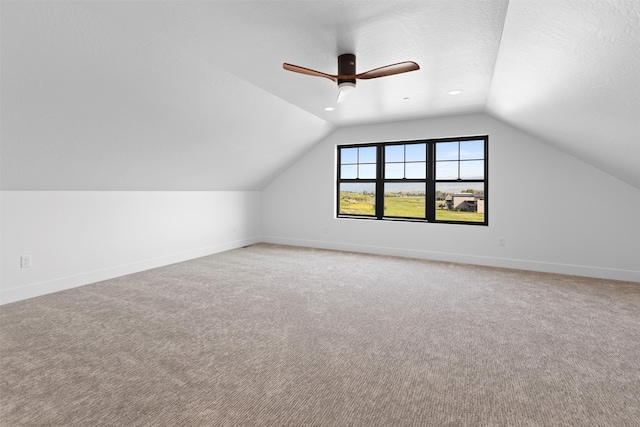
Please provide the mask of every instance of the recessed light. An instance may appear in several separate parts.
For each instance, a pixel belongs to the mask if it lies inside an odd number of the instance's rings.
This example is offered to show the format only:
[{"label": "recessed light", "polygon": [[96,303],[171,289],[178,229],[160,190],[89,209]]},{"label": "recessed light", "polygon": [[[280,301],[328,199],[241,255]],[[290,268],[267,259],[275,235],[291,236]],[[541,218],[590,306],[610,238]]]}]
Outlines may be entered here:
[{"label": "recessed light", "polygon": [[327,111],[333,111],[336,109],[333,107],[325,107],[324,110]]},{"label": "recessed light", "polygon": [[462,93],[462,90],[452,90],[447,93],[450,95],[458,95]]},{"label": "recessed light", "polygon": [[409,97],[404,97],[403,99],[404,101],[408,101],[412,99]]}]

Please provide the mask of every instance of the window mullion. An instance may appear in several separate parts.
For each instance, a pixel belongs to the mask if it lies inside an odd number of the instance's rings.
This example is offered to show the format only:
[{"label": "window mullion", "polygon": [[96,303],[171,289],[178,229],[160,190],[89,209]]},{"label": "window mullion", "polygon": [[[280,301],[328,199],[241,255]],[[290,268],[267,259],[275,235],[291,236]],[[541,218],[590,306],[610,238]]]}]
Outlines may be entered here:
[{"label": "window mullion", "polygon": [[384,146],[380,143],[377,147],[377,158],[376,185],[376,206],[375,210],[377,219],[382,219],[384,214],[384,166],[385,162],[384,153]]},{"label": "window mullion", "polygon": [[426,165],[427,169],[426,174],[426,201],[425,205],[427,221],[431,222],[435,221],[435,201],[436,197],[435,190],[435,143],[432,142],[427,145],[427,160]]},{"label": "window mullion", "polygon": [[460,141],[458,141],[458,149],[457,166],[457,171],[458,169],[457,176],[457,180],[459,181],[461,180],[460,175]]},{"label": "window mullion", "polygon": [[406,159],[406,145],[403,145],[403,178],[406,179],[407,157]]}]

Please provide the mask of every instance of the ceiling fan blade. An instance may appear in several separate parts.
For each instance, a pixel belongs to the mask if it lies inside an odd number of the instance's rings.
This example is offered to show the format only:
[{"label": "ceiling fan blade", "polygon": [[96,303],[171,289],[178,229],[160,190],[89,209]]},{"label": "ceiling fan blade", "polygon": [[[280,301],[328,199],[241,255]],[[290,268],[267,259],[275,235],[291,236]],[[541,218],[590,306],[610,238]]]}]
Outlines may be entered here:
[{"label": "ceiling fan blade", "polygon": [[303,67],[287,63],[283,63],[283,68],[286,70],[303,74],[327,78],[335,82],[337,81],[337,76],[332,75]]},{"label": "ceiling fan blade", "polygon": [[413,71],[421,69],[418,64],[412,61],[406,61],[408,62],[403,62],[389,65],[367,71],[356,75],[355,77],[358,79],[370,79],[387,76],[408,72]]}]

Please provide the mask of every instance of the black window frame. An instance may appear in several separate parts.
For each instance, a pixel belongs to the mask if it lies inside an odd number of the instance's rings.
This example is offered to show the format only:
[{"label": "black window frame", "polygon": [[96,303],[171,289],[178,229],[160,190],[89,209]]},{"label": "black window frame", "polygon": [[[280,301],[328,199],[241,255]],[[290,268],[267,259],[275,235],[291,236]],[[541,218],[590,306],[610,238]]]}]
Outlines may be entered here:
[{"label": "black window frame", "polygon": [[[488,226],[489,222],[489,178],[488,174],[489,170],[489,135],[484,135],[471,136],[380,142],[337,145],[336,161],[337,169],[336,194],[336,218],[393,221],[422,222],[444,224],[454,224]],[[474,184],[483,183],[484,191],[484,221],[469,221],[436,219],[436,186],[443,183],[467,183]],[[385,183],[404,183],[425,184],[425,216],[420,218],[384,215],[384,193]],[[410,145],[412,144],[426,144],[426,158],[425,163],[426,173],[425,178],[385,178],[385,147],[396,145]],[[374,184],[375,188],[375,203],[373,215],[340,213],[340,185],[349,183]],[[341,161],[342,149],[357,148],[376,147],[376,178],[341,178]],[[483,140],[484,147],[483,159],[460,159],[460,144],[458,144],[458,159],[442,160],[436,160],[437,143],[476,141]],[[480,179],[460,179],[460,173],[461,162],[480,160],[484,162],[484,177]],[[436,164],[448,161],[458,163],[458,179],[438,179],[436,175]],[[405,161],[396,163],[404,163],[406,172],[406,164],[411,162],[406,161],[406,148],[405,151]]]}]

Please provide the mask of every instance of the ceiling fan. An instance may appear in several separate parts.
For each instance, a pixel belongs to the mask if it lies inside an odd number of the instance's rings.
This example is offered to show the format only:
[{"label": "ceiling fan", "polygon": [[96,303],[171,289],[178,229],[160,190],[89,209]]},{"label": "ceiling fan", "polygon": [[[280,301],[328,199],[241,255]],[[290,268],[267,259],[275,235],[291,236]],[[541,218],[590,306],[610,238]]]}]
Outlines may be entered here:
[{"label": "ceiling fan", "polygon": [[417,70],[421,69],[417,63],[410,61],[397,63],[377,68],[361,73],[356,74],[356,58],[354,54],[343,54],[338,57],[338,75],[329,74],[303,67],[287,63],[282,64],[284,69],[290,71],[308,75],[327,78],[338,84],[339,91],[337,102],[342,102],[348,93],[354,89],[356,84],[356,79],[370,79],[388,76]]}]

